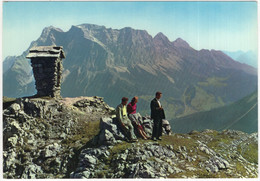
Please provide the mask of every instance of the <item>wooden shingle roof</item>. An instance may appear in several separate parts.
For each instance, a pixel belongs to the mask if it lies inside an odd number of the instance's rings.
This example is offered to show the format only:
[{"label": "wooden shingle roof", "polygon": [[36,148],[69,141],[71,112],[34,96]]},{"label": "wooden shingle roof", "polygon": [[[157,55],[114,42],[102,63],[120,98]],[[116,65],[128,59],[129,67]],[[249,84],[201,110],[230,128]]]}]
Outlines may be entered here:
[{"label": "wooden shingle roof", "polygon": [[57,47],[59,46],[37,46],[39,47],[34,47],[29,50],[29,54],[25,57],[28,58],[32,58],[47,57],[51,57],[56,58],[60,57],[61,58],[65,58],[65,53],[64,55],[63,47],[61,46]]}]

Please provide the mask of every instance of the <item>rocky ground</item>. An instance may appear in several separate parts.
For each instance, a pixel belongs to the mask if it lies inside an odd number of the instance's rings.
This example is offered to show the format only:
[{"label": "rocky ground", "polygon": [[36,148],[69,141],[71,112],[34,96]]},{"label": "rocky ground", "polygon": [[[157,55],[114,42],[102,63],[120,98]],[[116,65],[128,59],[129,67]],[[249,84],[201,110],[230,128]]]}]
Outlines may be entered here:
[{"label": "rocky ground", "polygon": [[[217,132],[213,130],[206,130],[202,132],[193,132],[189,134],[176,134],[169,136],[163,136],[163,141],[149,141],[141,140],[137,143],[132,143],[122,142],[115,145],[106,146],[102,145],[97,147],[86,148],[82,150],[79,157],[79,161],[77,169],[70,176],[74,178],[254,178],[258,177],[257,146],[257,134],[248,135],[242,132],[229,130],[221,132]],[[250,155],[251,150],[254,155]]]},{"label": "rocky ground", "polygon": [[114,109],[103,102],[103,98],[97,97],[82,97],[80,98],[69,98],[58,100],[47,98],[22,98],[14,100],[4,100],[3,121],[3,158],[4,162],[3,166],[4,178],[59,178],[68,177],[74,165],[75,155],[94,135],[98,134],[99,124],[100,117],[109,116]]},{"label": "rocky ground", "polygon": [[[210,130],[199,132],[194,131],[188,134],[180,134],[164,135],[162,141],[144,140],[140,139],[134,143],[128,143],[113,118],[114,109],[110,107],[99,97],[82,97],[78,98],[65,98],[58,100],[47,98],[34,98],[4,99],[3,122],[3,178],[216,178],[258,178],[258,133],[250,134],[232,130],[225,130],[221,132]],[[151,134],[152,122],[147,118],[143,118],[143,123],[146,131]]]}]

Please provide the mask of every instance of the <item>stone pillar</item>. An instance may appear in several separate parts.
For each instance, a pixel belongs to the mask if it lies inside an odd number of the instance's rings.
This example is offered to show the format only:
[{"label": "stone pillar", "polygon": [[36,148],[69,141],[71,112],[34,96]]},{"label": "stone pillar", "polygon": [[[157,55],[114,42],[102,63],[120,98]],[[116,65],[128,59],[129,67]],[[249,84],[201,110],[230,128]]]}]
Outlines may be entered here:
[{"label": "stone pillar", "polygon": [[60,98],[62,74],[63,67],[62,66],[62,58],[65,58],[64,53],[62,50],[62,47],[55,47],[50,46],[46,47],[36,47],[32,49],[30,49],[30,54],[26,57],[31,59],[31,64],[33,68],[33,73],[34,75],[37,92],[37,96],[41,97],[46,96],[58,98]]}]

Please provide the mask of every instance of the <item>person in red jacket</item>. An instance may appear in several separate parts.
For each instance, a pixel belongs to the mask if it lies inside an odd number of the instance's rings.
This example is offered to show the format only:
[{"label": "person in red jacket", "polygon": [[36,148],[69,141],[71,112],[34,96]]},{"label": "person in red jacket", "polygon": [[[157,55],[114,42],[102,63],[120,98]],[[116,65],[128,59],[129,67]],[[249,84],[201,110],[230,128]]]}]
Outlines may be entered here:
[{"label": "person in red jacket", "polygon": [[140,135],[143,139],[148,139],[148,137],[145,132],[141,124],[140,118],[141,119],[142,119],[141,115],[138,113],[136,113],[137,106],[136,104],[138,101],[138,97],[136,96],[134,97],[133,97],[131,101],[127,106],[127,110],[129,119],[133,122],[132,123],[137,130]]}]

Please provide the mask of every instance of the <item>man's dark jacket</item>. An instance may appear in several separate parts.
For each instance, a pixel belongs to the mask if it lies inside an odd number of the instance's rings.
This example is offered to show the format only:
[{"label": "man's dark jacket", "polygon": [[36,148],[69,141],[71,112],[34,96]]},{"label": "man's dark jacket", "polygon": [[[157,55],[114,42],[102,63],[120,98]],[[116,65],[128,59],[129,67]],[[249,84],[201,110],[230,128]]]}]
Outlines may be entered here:
[{"label": "man's dark jacket", "polygon": [[165,119],[165,114],[163,109],[159,109],[159,107],[160,107],[158,102],[156,98],[154,98],[151,102],[150,106],[151,108],[151,119],[156,120],[161,119]]}]

